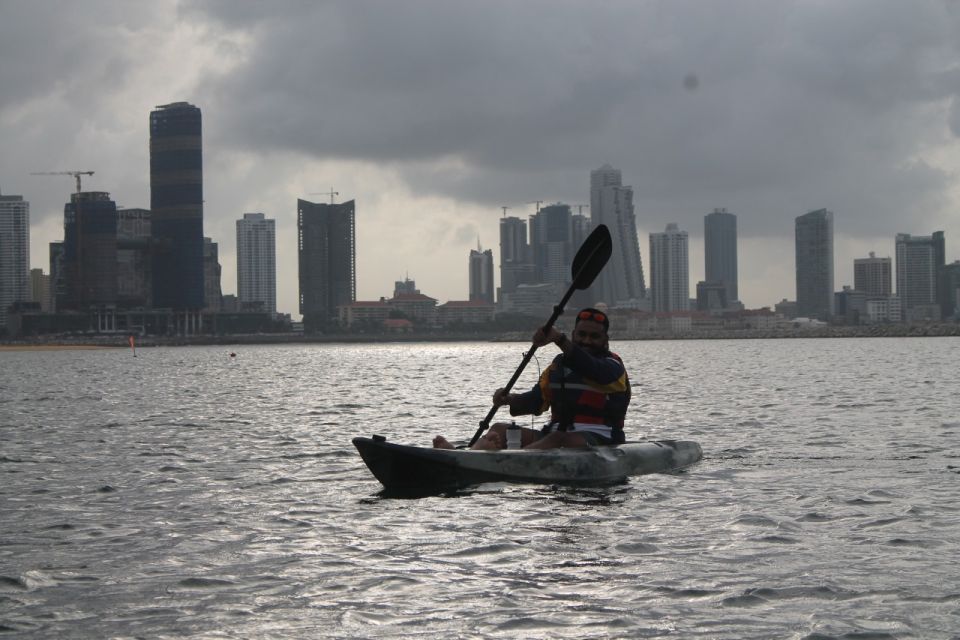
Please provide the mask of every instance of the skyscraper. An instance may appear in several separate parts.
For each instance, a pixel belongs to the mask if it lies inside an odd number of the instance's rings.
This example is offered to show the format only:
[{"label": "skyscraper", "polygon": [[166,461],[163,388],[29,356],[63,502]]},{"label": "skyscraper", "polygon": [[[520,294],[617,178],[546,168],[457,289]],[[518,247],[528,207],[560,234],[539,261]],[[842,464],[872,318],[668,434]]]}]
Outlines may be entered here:
[{"label": "skyscraper", "polygon": [[942,276],[945,259],[944,235],[941,230],[929,236],[913,236],[909,234],[897,234],[895,242],[896,256],[896,278],[897,294],[900,298],[904,320],[910,320],[916,312],[922,316],[928,316],[931,307],[938,304],[938,285]]},{"label": "skyscraper", "polygon": [[221,283],[222,267],[219,261],[219,253],[218,244],[208,237],[203,237],[203,244],[204,291],[205,311],[216,313],[222,311],[222,290]]},{"label": "skyscraper", "polygon": [[704,217],[705,257],[705,281],[709,283],[719,283],[724,286],[728,303],[739,299],[738,294],[737,218],[725,209],[716,209]]},{"label": "skyscraper", "polygon": [[689,309],[690,294],[689,283],[688,235],[686,231],[680,231],[676,224],[671,223],[666,226],[665,232],[650,234],[650,259],[652,310],[658,312],[685,311]]},{"label": "skyscraper", "polygon": [[834,297],[833,213],[825,209],[820,209],[800,216],[795,219],[795,249],[797,314],[801,316],[826,321],[831,317]]},{"label": "skyscraper", "polygon": [[469,252],[469,300],[494,304],[493,258],[492,250],[483,251],[478,242],[478,248]]},{"label": "skyscraper", "polygon": [[52,304],[51,311],[55,313],[63,309],[67,308],[68,297],[66,272],[65,265],[65,249],[64,242],[50,242],[49,247],[50,285],[51,289],[50,295]]},{"label": "skyscraper", "polygon": [[530,244],[533,261],[536,266],[537,278],[542,283],[565,285],[571,281],[570,266],[575,248],[572,248],[572,215],[569,205],[557,203],[539,209],[537,213],[530,217]]},{"label": "skyscraper", "polygon": [[355,301],[356,289],[355,266],[355,204],[353,200],[339,204],[320,204],[298,199],[298,237],[300,312],[303,316],[305,330],[309,332],[320,330],[338,321],[338,306]]},{"label": "skyscraper", "polygon": [[264,311],[272,315],[276,314],[276,254],[275,219],[266,219],[264,213],[244,213],[242,219],[236,221],[237,245],[237,293],[239,301],[243,304],[250,303],[261,303]]},{"label": "skyscraper", "polygon": [[8,308],[16,302],[31,300],[29,268],[29,203],[18,195],[0,195],[0,333],[6,330]]},{"label": "skyscraper", "polygon": [[107,192],[82,192],[71,194],[71,201],[64,206],[64,247],[63,266],[66,289],[65,309],[84,311],[92,307],[116,304],[118,299],[117,206]]},{"label": "skyscraper", "polygon": [[598,278],[599,285],[595,283],[593,287],[594,297],[612,306],[618,302],[646,297],[646,287],[640,253],[633,203],[633,191],[631,187],[622,185],[621,172],[606,163],[601,168],[591,172],[591,219],[594,227],[604,223],[610,231],[613,249],[610,261]]},{"label": "skyscraper", "polygon": [[944,266],[942,271],[941,288],[941,319],[960,319],[960,259]]},{"label": "skyscraper", "polygon": [[202,120],[200,109],[186,102],[177,102],[155,108],[150,115],[150,143],[151,229],[155,252],[152,265],[153,303],[155,307],[172,309],[176,311],[198,311],[204,308]]},{"label": "skyscraper", "polygon": [[890,257],[877,258],[874,252],[870,252],[868,258],[860,258],[854,259],[854,289],[864,293],[871,297],[889,297],[892,293],[892,261]]},{"label": "skyscraper", "polygon": [[530,284],[535,282],[535,268],[533,264],[527,233],[527,225],[520,217],[504,217],[500,219],[499,227],[500,233],[500,300],[504,294],[513,293],[519,284]]}]

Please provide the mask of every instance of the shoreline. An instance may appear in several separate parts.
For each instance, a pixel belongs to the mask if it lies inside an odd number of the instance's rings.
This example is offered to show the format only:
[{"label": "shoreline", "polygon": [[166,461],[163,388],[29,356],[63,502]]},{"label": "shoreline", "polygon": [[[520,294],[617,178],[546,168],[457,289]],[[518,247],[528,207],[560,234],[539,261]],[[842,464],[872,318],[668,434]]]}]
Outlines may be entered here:
[{"label": "shoreline", "polygon": [[[525,332],[500,332],[443,333],[437,332],[394,334],[337,334],[315,335],[285,334],[245,334],[214,336],[145,336],[137,339],[137,348],[161,346],[204,346],[306,344],[373,344],[427,342],[527,342],[530,338]],[[663,333],[613,333],[611,341],[719,340],[845,338],[960,337],[960,323],[940,323],[936,324],[910,325],[840,326],[798,330],[740,330]],[[102,336],[48,336],[29,339],[0,340],[0,352],[26,351],[103,349],[129,348],[128,335]]]}]

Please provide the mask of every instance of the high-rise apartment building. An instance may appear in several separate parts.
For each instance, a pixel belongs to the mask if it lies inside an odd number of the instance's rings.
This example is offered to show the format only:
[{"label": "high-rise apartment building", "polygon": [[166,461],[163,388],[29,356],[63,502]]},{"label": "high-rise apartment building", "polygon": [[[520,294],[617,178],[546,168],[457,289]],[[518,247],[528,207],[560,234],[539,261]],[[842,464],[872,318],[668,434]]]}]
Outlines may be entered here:
[{"label": "high-rise apartment building", "polygon": [[675,223],[669,223],[663,233],[652,233],[649,238],[650,250],[650,266],[652,310],[658,312],[684,311],[689,310],[690,297],[689,284],[689,274],[688,235],[686,231],[681,231]]},{"label": "high-rise apartment building", "polygon": [[263,213],[244,213],[242,219],[236,221],[237,247],[237,296],[242,306],[261,305],[264,311],[272,315],[276,315],[276,245],[275,220],[266,218]]},{"label": "high-rise apartment building", "polygon": [[821,209],[796,217],[795,224],[796,297],[798,316],[827,321],[831,317],[834,297],[833,213],[825,209]]},{"label": "high-rise apartment building", "polygon": [[118,214],[116,204],[107,192],[83,192],[71,194],[71,201],[64,206],[64,238],[63,271],[66,295],[62,309],[86,311],[92,307],[116,305],[118,297],[118,269],[117,234]]},{"label": "high-rise apartment building", "polygon": [[320,204],[298,199],[299,312],[303,315],[305,331],[310,332],[320,330],[338,321],[338,306],[354,302],[356,294],[355,259],[355,204],[353,200],[339,204]]},{"label": "high-rise apartment building", "polygon": [[172,309],[176,311],[199,311],[204,308],[203,205],[202,124],[200,108],[185,102],[178,102],[158,107],[150,113],[150,151],[151,229],[154,246],[152,270],[153,303],[155,307]]},{"label": "high-rise apartment building", "polygon": [[29,203],[18,195],[0,195],[0,333],[6,330],[8,309],[13,303],[31,300],[29,269]]},{"label": "high-rise apartment building", "polygon": [[493,304],[494,300],[493,259],[492,250],[483,251],[478,241],[478,249],[470,251],[469,260],[469,300]]},{"label": "high-rise apartment building", "polygon": [[938,289],[945,260],[945,240],[943,231],[938,231],[929,236],[913,236],[909,234],[897,234],[895,239],[896,261],[896,278],[897,294],[900,299],[904,319],[909,320],[921,317],[930,317],[933,306],[939,306]]},{"label": "high-rise apartment building", "polygon": [[725,289],[725,299],[729,302],[739,300],[738,289],[737,216],[724,209],[719,208],[704,217],[705,259],[705,282],[710,283],[721,283]]},{"label": "high-rise apartment building", "polygon": [[892,295],[892,259],[888,257],[877,258],[874,252],[869,252],[869,258],[854,258],[854,289],[864,293],[871,297],[887,297]]},{"label": "high-rise apartment building", "polygon": [[632,187],[623,185],[620,171],[605,163],[601,168],[591,172],[590,202],[592,223],[594,227],[604,223],[610,231],[613,249],[610,261],[592,288],[595,298],[613,306],[618,302],[645,298],[646,289],[634,211]]}]

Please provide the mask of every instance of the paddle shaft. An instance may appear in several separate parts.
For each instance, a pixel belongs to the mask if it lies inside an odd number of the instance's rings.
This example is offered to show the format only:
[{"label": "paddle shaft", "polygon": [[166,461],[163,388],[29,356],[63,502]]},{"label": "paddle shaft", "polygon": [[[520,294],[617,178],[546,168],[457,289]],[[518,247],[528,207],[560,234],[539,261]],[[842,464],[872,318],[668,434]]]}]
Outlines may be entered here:
[{"label": "paddle shaft", "polygon": [[[558,305],[554,307],[554,311],[546,323],[543,327],[544,333],[548,332],[562,313],[567,302],[577,287],[575,282],[568,289],[566,293]],[[509,393],[538,348],[536,344],[532,344],[531,348],[527,351],[521,363],[507,384],[504,388],[505,392]],[[485,418],[481,421],[478,428],[468,446],[472,447],[488,427],[491,421],[499,408],[499,405],[494,405],[489,411]]]}]

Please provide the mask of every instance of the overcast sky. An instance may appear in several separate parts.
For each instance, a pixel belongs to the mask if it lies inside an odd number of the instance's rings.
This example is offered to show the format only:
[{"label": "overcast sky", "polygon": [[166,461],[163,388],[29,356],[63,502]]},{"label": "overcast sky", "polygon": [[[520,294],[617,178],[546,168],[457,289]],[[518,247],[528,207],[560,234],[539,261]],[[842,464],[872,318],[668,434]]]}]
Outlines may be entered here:
[{"label": "overcast sky", "polygon": [[533,201],[589,203],[589,171],[610,162],[633,187],[642,258],[649,277],[649,235],[673,221],[690,234],[690,288],[703,278],[703,216],[720,206],[738,215],[740,294],[749,308],[795,298],[793,218],[824,206],[835,213],[836,288],[852,283],[852,260],[871,252],[892,257],[895,234],[946,231],[947,261],[960,260],[960,3],[949,1],[560,1],[484,0],[216,1],[0,0],[0,191],[31,201],[31,264],[48,270],[48,242],[62,239],[62,210],[75,184],[70,176],[31,176],[35,171],[94,170],[83,190],[109,191],[119,206],[149,208],[148,116],[156,105],[187,100],[203,109],[205,233],[219,243],[224,293],[236,292],[235,221],[245,212],[262,212],[277,220],[278,308],[297,316],[296,199],[330,202],[322,192],[338,190],[337,201],[356,199],[358,299],[391,295],[394,281],[408,274],[423,292],[442,301],[467,298],[467,254],[479,242],[499,259],[498,220],[503,212],[524,217],[535,212]]}]

